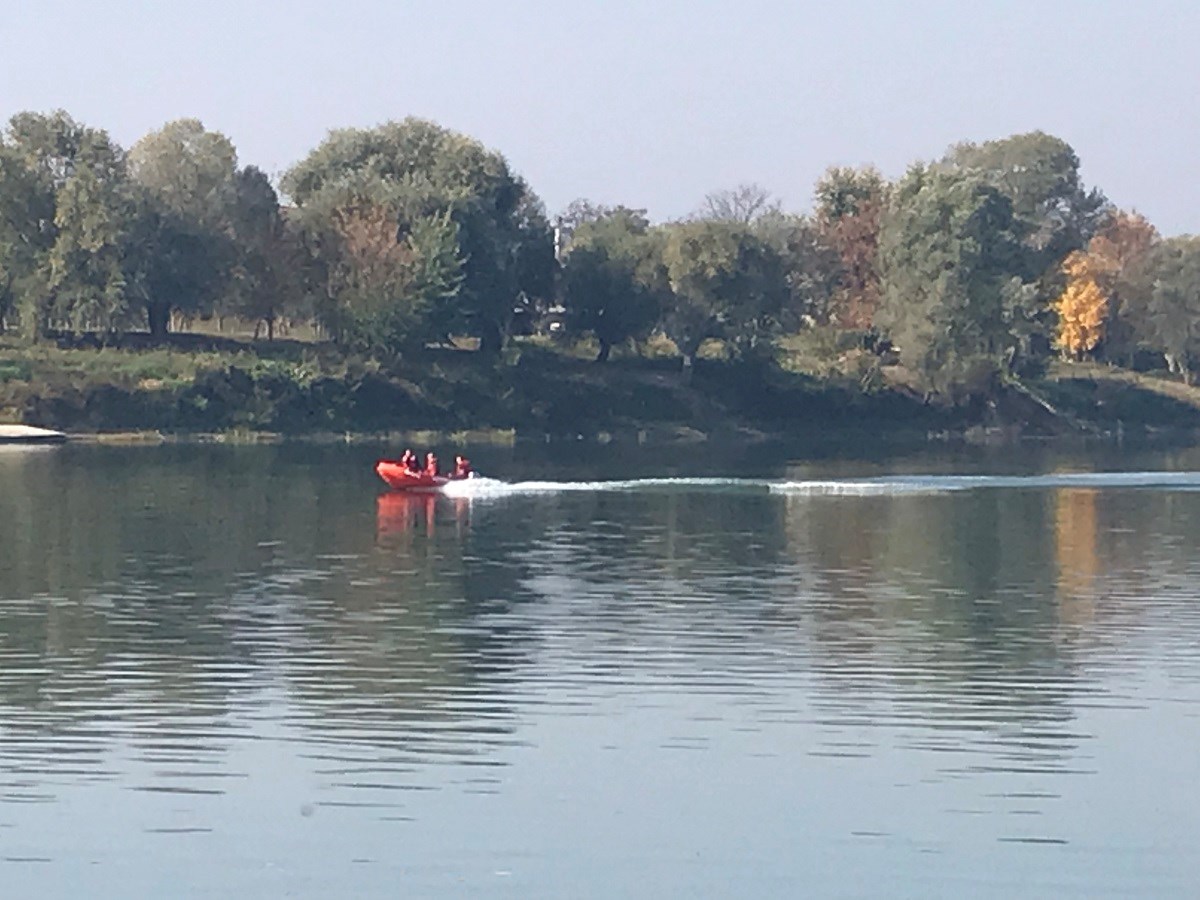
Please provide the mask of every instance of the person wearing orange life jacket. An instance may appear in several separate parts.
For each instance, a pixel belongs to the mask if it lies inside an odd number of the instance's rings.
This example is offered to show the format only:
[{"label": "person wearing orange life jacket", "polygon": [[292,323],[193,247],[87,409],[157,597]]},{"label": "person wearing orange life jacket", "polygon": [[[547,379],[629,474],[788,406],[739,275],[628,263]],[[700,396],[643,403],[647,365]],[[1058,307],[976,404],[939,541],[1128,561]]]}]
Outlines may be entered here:
[{"label": "person wearing orange life jacket", "polygon": [[438,474],[438,462],[434,452],[427,452],[425,460],[425,465],[424,474],[430,477],[436,477]]},{"label": "person wearing orange life jacket", "polygon": [[455,458],[455,465],[454,472],[452,477],[456,479],[466,479],[472,477],[473,471],[469,460],[465,456],[457,455]]}]

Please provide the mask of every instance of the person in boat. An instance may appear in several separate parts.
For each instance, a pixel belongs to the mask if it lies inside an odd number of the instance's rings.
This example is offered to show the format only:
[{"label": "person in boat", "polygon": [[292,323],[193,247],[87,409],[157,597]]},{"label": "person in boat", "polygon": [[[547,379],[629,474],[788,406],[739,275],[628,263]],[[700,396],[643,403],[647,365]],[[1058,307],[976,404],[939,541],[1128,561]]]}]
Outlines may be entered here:
[{"label": "person in boat", "polygon": [[456,479],[466,479],[472,477],[473,471],[470,462],[465,456],[457,455],[455,458],[455,467],[452,477]]},{"label": "person in boat", "polygon": [[415,473],[419,472],[419,466],[416,454],[410,448],[405,450],[400,460],[400,465],[410,472]]},{"label": "person in boat", "polygon": [[425,460],[425,467],[424,472],[427,476],[434,477],[438,476],[438,462],[434,452],[427,452]]}]

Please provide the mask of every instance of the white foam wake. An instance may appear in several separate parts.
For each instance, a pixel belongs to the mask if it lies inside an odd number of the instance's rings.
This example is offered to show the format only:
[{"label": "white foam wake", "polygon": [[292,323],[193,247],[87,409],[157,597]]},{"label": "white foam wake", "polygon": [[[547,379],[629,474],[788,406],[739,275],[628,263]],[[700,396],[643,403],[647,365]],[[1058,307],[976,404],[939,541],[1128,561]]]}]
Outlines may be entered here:
[{"label": "white foam wake", "polygon": [[764,480],[725,478],[653,478],[579,481],[553,481],[545,480],[510,482],[484,477],[476,477],[470,479],[450,482],[442,489],[444,494],[455,497],[479,497],[577,492],[689,491],[754,489],[766,490],[771,482]]},{"label": "white foam wake", "polygon": [[1200,490],[1200,472],[1083,472],[1033,475],[905,475],[860,479],[824,479],[780,480],[747,478],[683,477],[574,481],[537,480],[510,482],[484,477],[451,482],[442,489],[446,496],[476,498],[580,492],[758,492],[802,496],[882,496],[930,494],[1002,488],[1037,489],[1071,488]]},{"label": "white foam wake", "polygon": [[772,493],[805,496],[881,496],[940,493],[961,488],[942,484],[894,479],[869,479],[865,480],[808,480],[775,482],[767,486]]}]

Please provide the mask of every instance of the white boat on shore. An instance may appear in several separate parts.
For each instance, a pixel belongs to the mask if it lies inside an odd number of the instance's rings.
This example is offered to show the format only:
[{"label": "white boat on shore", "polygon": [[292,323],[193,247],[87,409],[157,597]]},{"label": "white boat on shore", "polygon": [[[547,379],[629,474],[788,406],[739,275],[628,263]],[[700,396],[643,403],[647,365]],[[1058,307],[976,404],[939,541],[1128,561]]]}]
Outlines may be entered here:
[{"label": "white boat on shore", "polygon": [[63,432],[22,425],[10,425],[0,424],[0,444],[51,444],[62,443],[67,440],[67,435]]}]

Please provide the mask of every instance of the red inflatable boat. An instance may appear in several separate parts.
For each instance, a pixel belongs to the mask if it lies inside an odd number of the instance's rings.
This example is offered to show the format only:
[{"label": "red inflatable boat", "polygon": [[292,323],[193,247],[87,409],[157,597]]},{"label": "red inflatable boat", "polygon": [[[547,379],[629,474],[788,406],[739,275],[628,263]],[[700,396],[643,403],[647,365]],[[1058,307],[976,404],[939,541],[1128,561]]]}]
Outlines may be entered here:
[{"label": "red inflatable boat", "polygon": [[380,478],[392,488],[398,490],[436,490],[451,481],[450,477],[442,475],[431,475],[423,471],[415,472],[410,470],[399,462],[392,460],[378,460],[375,469]]},{"label": "red inflatable boat", "polygon": [[422,490],[426,491],[437,490],[452,481],[457,481],[475,477],[475,473],[468,468],[464,474],[441,474],[431,475],[423,470],[414,471],[406,467],[402,462],[394,460],[378,460],[375,469],[378,475],[394,490]]}]

